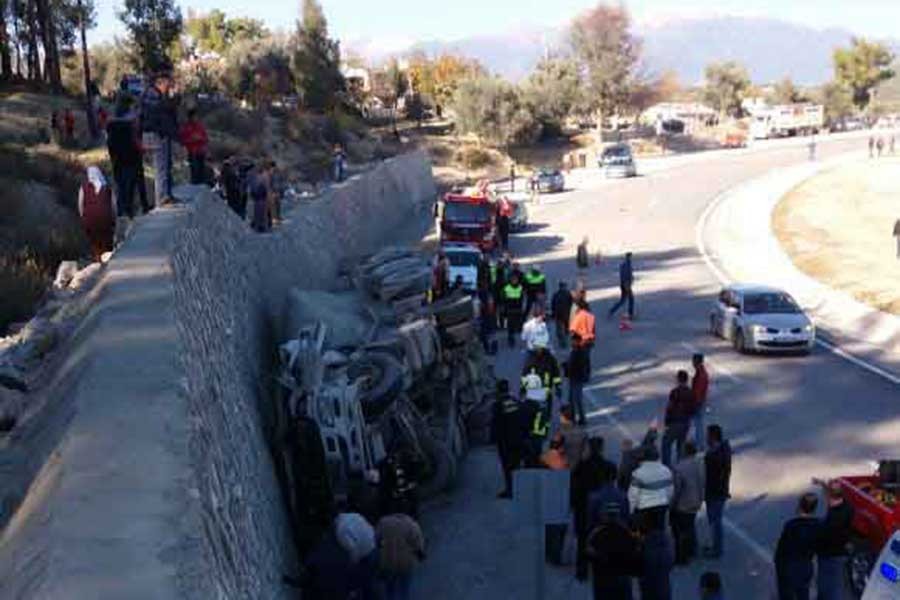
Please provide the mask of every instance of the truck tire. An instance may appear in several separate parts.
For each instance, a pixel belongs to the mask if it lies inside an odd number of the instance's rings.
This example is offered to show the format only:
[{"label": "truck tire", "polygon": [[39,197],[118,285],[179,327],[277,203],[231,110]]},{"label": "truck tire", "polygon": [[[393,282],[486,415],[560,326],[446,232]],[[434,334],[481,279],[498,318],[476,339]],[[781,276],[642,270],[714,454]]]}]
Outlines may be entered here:
[{"label": "truck tire", "polygon": [[445,328],[463,322],[473,320],[474,310],[473,303],[471,297],[464,297],[459,299],[447,301],[443,300],[432,305],[432,311],[439,326]]},{"label": "truck tire", "polygon": [[876,553],[872,551],[870,544],[865,539],[857,538],[851,541],[851,550],[849,558],[847,562],[847,576],[852,591],[857,599],[862,597],[872,570],[877,559]]},{"label": "truck tire", "polygon": [[362,409],[366,422],[370,422],[380,417],[402,391],[403,385],[403,366],[394,358],[387,353],[369,352],[348,367],[348,374],[352,380],[361,377],[369,377],[369,383],[362,396],[361,401]]}]

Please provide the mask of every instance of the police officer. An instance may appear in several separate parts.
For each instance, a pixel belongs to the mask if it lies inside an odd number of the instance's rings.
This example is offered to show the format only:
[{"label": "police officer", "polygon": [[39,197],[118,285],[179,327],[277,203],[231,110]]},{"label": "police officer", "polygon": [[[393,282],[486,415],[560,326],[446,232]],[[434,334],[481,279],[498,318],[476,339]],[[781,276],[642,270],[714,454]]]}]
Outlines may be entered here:
[{"label": "police officer", "polygon": [[490,274],[491,282],[491,289],[497,309],[497,315],[498,319],[497,324],[498,328],[503,329],[506,327],[505,310],[503,291],[509,280],[509,276],[511,269],[511,265],[508,255],[504,255],[504,257],[491,266]]},{"label": "police officer", "polygon": [[542,302],[545,297],[547,292],[546,283],[546,276],[543,274],[539,265],[532,265],[530,269],[524,274],[524,284],[527,298],[525,314],[531,314],[531,311],[536,302]]},{"label": "police officer", "polygon": [[529,423],[524,420],[524,413],[521,402],[510,394],[508,380],[500,380],[497,384],[497,391],[496,398],[493,408],[493,417],[491,427],[492,438],[496,443],[504,478],[504,488],[497,497],[507,499],[512,497],[512,472],[521,465],[525,453],[527,440]]},{"label": "police officer", "polygon": [[524,289],[517,274],[513,272],[509,282],[504,286],[502,296],[502,303],[504,310],[504,315],[506,320],[508,343],[509,347],[513,347],[517,336],[521,332],[523,320],[523,313]]}]

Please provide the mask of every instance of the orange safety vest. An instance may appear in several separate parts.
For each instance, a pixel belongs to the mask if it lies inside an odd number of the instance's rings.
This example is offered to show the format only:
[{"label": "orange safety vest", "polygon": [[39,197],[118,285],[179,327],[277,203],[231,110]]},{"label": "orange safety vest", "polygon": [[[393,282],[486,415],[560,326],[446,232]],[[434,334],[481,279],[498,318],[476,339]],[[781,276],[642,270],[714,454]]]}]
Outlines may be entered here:
[{"label": "orange safety vest", "polygon": [[595,339],[595,318],[593,314],[580,308],[576,312],[570,324],[569,331],[573,334],[577,334],[580,338],[582,343],[592,343]]}]

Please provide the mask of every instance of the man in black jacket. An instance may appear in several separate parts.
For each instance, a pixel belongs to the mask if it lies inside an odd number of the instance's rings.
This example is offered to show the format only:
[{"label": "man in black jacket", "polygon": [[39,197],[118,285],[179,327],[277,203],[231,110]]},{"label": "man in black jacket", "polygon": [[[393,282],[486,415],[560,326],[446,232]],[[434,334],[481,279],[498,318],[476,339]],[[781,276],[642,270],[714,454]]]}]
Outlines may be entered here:
[{"label": "man in black jacket", "polygon": [[623,305],[627,303],[628,318],[633,320],[634,316],[633,273],[632,256],[632,252],[627,252],[624,259],[619,268],[620,290],[620,299],[610,310],[608,314],[611,318]]},{"label": "man in black jacket", "polygon": [[725,440],[721,426],[713,424],[707,427],[707,451],[704,458],[705,466],[705,500],[712,541],[711,545],[704,550],[704,555],[709,558],[720,558],[723,553],[723,528],[722,523],[725,503],[730,497],[730,481],[732,466],[732,454],[729,442]]},{"label": "man in black jacket", "polygon": [[837,482],[832,482],[824,486],[828,507],[826,515],[822,523],[821,537],[817,549],[817,587],[819,600],[840,600],[845,597],[845,572],[848,556],[848,547],[853,531],[852,524],[854,516],[854,509],[844,498],[843,490]]},{"label": "man in black jacket", "polygon": [[512,498],[512,472],[520,466],[523,459],[528,435],[528,425],[525,421],[525,412],[521,403],[509,393],[509,385],[507,380],[501,379],[497,384],[497,395],[493,408],[493,416],[491,424],[491,430],[492,438],[496,444],[504,476],[504,489],[498,494],[498,498]]},{"label": "man in black jacket", "polygon": [[672,467],[671,454],[671,448],[674,442],[676,446],[676,462],[682,458],[683,448],[694,412],[694,398],[692,390],[688,385],[689,375],[685,370],[679,370],[676,375],[677,385],[670,392],[665,414],[665,429],[663,435],[661,452],[663,464],[668,467]]},{"label": "man in black jacket", "polygon": [[800,499],[798,505],[798,514],[785,524],[778,542],[775,555],[775,562],[779,600],[808,600],[810,584],[813,576],[813,558],[822,533],[822,524],[815,516],[818,500],[814,494],[806,493]]},{"label": "man in black jacket", "polygon": [[129,218],[134,218],[134,206],[133,202],[138,181],[138,170],[142,167],[139,147],[137,127],[135,120],[130,117],[130,101],[122,99],[116,107],[114,118],[107,123],[107,145],[112,167],[116,188],[116,198],[119,218],[125,216]]},{"label": "man in black jacket", "polygon": [[148,138],[153,148],[155,179],[155,191],[156,205],[160,206],[172,201],[172,141],[176,139],[178,130],[176,101],[170,95],[173,89],[171,69],[167,66],[154,75],[153,82],[144,93],[141,100],[141,125],[144,133],[151,134]]},{"label": "man in black jacket", "polygon": [[552,314],[555,326],[557,341],[560,348],[568,347],[569,323],[573,300],[572,295],[565,281],[560,281],[558,290],[554,295],[551,302],[551,306]]}]

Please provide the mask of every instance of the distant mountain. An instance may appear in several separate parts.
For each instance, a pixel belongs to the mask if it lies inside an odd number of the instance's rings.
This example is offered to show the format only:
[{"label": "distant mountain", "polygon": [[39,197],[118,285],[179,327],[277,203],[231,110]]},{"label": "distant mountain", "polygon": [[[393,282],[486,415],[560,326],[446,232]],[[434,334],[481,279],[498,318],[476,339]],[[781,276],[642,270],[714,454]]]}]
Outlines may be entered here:
[{"label": "distant mountain", "polygon": [[[637,25],[635,31],[643,40],[646,67],[652,72],[674,71],[685,86],[702,82],[704,67],[711,62],[721,60],[738,60],[747,66],[754,81],[760,83],[772,82],[787,76],[800,84],[820,84],[832,76],[831,58],[834,47],[848,44],[853,34],[849,31],[838,29],[819,30],[790,22],[766,18],[718,16],[664,21]],[[490,71],[512,80],[518,80],[525,76],[547,51],[565,51],[565,32],[558,29],[546,29],[479,36],[452,41],[429,41],[416,43],[408,50],[423,50],[431,55],[446,52],[457,53],[477,59]],[[892,43],[900,51],[900,40]]]}]

